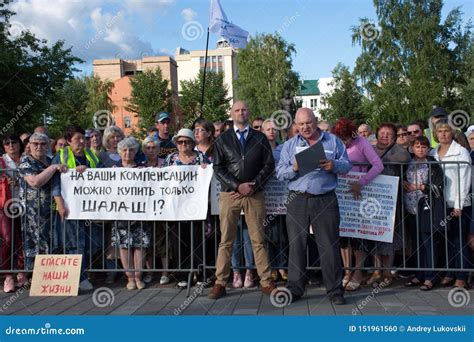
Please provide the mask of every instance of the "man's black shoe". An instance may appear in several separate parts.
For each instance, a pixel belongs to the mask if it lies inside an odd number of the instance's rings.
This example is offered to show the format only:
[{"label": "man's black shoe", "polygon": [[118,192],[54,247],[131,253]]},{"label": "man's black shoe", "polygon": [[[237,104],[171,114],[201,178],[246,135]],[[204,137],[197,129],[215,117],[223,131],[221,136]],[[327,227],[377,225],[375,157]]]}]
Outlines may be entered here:
[{"label": "man's black shoe", "polygon": [[331,302],[335,305],[342,305],[346,304],[346,302],[342,294],[336,294],[330,297]]}]

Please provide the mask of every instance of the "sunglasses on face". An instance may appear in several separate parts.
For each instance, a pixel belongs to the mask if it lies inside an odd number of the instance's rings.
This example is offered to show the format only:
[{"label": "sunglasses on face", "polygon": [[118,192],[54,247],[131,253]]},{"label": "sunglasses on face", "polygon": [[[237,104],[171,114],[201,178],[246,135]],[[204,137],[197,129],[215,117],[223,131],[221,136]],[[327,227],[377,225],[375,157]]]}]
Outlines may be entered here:
[{"label": "sunglasses on face", "polygon": [[408,131],[408,134],[412,135],[417,134],[421,131],[420,130],[416,130],[414,131]]},{"label": "sunglasses on face", "polygon": [[262,126],[261,125],[259,126],[260,125],[257,125],[253,126],[253,129],[260,129]]},{"label": "sunglasses on face", "polygon": [[6,140],[8,141],[4,141],[3,144],[3,145],[7,146],[5,145],[13,145],[19,143],[19,141],[15,140]]},{"label": "sunglasses on face", "polygon": [[192,141],[190,140],[180,140],[176,142],[178,146],[179,145],[191,145],[192,143]]},{"label": "sunglasses on face", "polygon": [[406,133],[403,133],[397,134],[397,137],[404,137],[408,135],[408,133],[404,132]]}]

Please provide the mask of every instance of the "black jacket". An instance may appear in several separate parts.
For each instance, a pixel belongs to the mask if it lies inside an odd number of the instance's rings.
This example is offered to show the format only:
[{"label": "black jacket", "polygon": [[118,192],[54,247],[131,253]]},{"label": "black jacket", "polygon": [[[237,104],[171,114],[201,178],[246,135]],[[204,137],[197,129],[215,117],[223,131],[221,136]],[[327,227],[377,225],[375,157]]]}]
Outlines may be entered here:
[{"label": "black jacket", "polygon": [[255,182],[253,188],[255,192],[263,190],[265,184],[273,174],[275,166],[271,147],[265,135],[257,130],[250,129],[246,140],[245,147],[243,150],[234,129],[230,128],[218,137],[216,141],[215,146],[213,166],[215,174],[221,185],[221,191],[226,192],[237,191],[239,184],[247,182]]}]

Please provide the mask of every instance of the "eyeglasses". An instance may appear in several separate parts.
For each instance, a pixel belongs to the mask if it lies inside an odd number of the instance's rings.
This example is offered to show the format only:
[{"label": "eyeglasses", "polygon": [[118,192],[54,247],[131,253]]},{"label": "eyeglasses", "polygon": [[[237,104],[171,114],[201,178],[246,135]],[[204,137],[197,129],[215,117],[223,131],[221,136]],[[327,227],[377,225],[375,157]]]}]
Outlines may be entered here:
[{"label": "eyeglasses", "polygon": [[253,126],[253,129],[260,129],[262,126],[261,125],[259,126],[260,125],[257,125]]},{"label": "eyeglasses", "polygon": [[179,145],[191,145],[193,142],[190,140],[180,140],[176,142],[178,146]]},{"label": "eyeglasses", "polygon": [[151,146],[146,146],[145,149],[154,149],[158,147],[155,145]]},{"label": "eyeglasses", "polygon": [[44,142],[30,142],[30,144],[34,147],[46,147],[48,144]]},{"label": "eyeglasses", "polygon": [[412,135],[420,133],[420,130],[417,130],[413,131],[408,131],[408,134]]},{"label": "eyeglasses", "polygon": [[7,146],[5,145],[11,145],[19,143],[19,141],[15,140],[6,140],[8,141],[4,141],[3,144],[3,145]]},{"label": "eyeglasses", "polygon": [[408,133],[404,132],[406,133],[402,133],[395,135],[398,137],[403,137],[408,135]]}]

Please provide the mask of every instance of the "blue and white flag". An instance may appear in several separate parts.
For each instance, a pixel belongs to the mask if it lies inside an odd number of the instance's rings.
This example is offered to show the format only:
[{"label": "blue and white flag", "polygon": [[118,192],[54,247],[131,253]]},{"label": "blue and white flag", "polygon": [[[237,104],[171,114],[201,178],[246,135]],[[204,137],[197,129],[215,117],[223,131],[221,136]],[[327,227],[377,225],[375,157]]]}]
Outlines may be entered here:
[{"label": "blue and white flag", "polygon": [[228,20],[226,15],[221,5],[219,0],[211,0],[211,4],[209,25],[209,29],[211,32],[216,33],[227,39],[230,45],[235,48],[245,48],[249,34],[249,33],[238,26],[232,23]]}]

